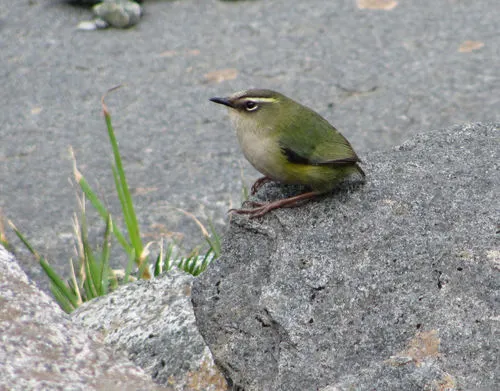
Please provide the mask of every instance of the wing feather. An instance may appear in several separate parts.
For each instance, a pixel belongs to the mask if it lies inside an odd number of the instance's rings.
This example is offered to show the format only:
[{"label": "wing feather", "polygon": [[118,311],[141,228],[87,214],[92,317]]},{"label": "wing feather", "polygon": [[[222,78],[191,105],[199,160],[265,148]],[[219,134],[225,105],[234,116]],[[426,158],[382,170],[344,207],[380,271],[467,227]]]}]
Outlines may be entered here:
[{"label": "wing feather", "polygon": [[282,152],[289,162],[298,164],[319,165],[337,165],[341,166],[352,165],[360,161],[360,160],[345,137],[335,128],[322,117],[307,107],[302,106],[301,110],[296,115],[289,117],[285,127],[286,130],[280,135],[279,141]]}]

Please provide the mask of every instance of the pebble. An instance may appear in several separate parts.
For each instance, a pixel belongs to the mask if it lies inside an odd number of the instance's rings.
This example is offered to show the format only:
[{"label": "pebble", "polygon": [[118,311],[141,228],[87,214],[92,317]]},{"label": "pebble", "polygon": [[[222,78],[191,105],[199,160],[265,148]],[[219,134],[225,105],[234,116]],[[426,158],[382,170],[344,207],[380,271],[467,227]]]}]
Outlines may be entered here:
[{"label": "pebble", "polygon": [[81,30],[93,30],[106,28],[110,26],[117,28],[128,28],[138,23],[142,14],[142,10],[140,5],[133,1],[125,0],[106,0],[96,5],[91,8],[97,18],[91,21],[83,21],[78,24],[77,28]]}]

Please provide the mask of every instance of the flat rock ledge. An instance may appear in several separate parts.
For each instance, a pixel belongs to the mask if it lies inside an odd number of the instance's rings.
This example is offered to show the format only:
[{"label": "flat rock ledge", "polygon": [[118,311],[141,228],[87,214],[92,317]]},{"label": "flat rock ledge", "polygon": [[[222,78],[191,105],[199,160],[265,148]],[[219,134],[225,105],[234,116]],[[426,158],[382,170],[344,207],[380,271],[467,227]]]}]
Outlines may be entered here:
[{"label": "flat rock ledge", "polygon": [[[491,124],[466,124],[422,134],[390,151],[362,156],[368,180],[361,186],[347,185],[330,195],[296,208],[279,210],[254,221],[235,215],[225,237],[222,255],[194,284],[192,297],[199,330],[234,389],[246,391],[360,390],[449,390],[500,390],[499,358],[500,224],[500,124]],[[280,197],[288,189],[269,183],[257,194],[260,199]]]}]

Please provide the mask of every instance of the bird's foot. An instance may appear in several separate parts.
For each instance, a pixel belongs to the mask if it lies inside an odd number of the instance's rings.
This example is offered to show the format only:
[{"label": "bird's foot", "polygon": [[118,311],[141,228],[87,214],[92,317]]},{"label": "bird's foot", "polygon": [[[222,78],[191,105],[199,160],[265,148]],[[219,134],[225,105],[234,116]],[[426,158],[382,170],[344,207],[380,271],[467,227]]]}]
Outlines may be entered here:
[{"label": "bird's foot", "polygon": [[255,201],[246,201],[245,200],[244,205],[250,207],[248,208],[243,208],[239,209],[235,208],[228,209],[228,213],[247,214],[249,214],[254,210],[262,207],[268,204],[268,203],[259,202]]},{"label": "bird's foot", "polygon": [[256,180],[256,182],[252,185],[251,190],[251,195],[253,195],[257,192],[260,187],[266,183],[270,181],[272,181],[272,179],[266,176],[265,176]]},{"label": "bird's foot", "polygon": [[247,214],[251,218],[261,217],[272,210],[284,207],[294,207],[300,202],[317,196],[319,194],[315,192],[310,192],[308,193],[300,194],[300,195],[272,202],[264,203],[252,201],[247,201],[253,208],[243,209],[230,209],[227,213]]},{"label": "bird's foot", "polygon": [[265,203],[252,202],[252,208],[232,209],[229,210],[228,213],[232,213],[249,215],[250,218],[260,217],[272,210],[277,208],[280,206],[273,206],[277,202]]}]

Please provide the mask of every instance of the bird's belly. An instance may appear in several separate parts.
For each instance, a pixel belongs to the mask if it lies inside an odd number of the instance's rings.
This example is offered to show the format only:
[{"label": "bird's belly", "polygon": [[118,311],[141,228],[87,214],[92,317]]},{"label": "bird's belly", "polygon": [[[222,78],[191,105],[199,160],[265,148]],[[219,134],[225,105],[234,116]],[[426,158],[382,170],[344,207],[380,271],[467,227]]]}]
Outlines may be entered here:
[{"label": "bird's belly", "polygon": [[268,145],[262,142],[252,146],[246,145],[243,149],[244,155],[254,168],[266,176],[279,180],[281,179],[280,176],[281,167],[282,163],[276,157],[277,153],[279,158],[280,151],[275,150],[272,145]]},{"label": "bird's belly", "polygon": [[332,167],[325,165],[296,164],[288,161],[286,157],[280,149],[279,144],[270,137],[264,137],[258,134],[250,132],[238,132],[238,138],[243,152],[247,160],[251,163],[253,167],[266,176],[282,183],[307,185],[320,192],[329,190],[344,177],[357,171],[355,166],[336,167]]}]

